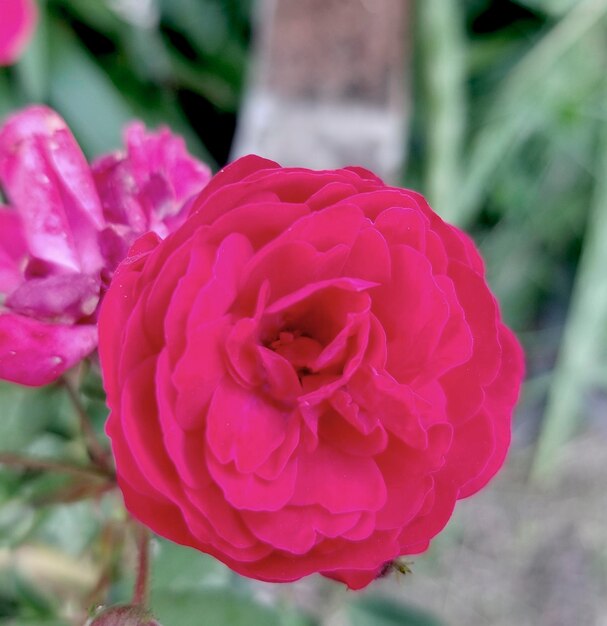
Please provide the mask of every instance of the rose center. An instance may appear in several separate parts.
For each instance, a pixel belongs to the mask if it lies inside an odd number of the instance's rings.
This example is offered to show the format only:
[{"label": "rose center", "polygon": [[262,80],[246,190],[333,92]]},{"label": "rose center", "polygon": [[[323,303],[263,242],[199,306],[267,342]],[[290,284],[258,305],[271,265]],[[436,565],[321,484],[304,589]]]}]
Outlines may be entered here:
[{"label": "rose center", "polygon": [[279,332],[274,340],[267,342],[266,346],[290,362],[297,374],[300,381],[304,377],[315,373],[314,363],[323,350],[323,345],[316,340],[306,335],[300,330],[285,330]]}]

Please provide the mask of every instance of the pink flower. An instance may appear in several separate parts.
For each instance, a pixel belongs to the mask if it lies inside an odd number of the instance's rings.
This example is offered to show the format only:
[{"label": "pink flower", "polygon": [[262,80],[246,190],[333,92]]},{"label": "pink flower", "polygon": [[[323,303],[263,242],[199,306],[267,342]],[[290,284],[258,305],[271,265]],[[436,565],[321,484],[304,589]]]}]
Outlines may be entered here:
[{"label": "pink flower", "polygon": [[34,0],[1,0],[0,5],[0,65],[9,65],[15,62],[24,50],[32,35],[37,21],[37,11]]},{"label": "pink flower", "polygon": [[194,202],[189,220],[162,242],[154,233],[139,239],[118,269],[100,312],[100,355],[111,414],[107,423],[126,506],[137,519],[165,537],[214,555],[241,574],[268,581],[291,581],[317,571],[353,588],[365,587],[398,556],[422,552],[450,518],[456,500],[480,490],[502,465],[510,442],[510,420],[524,370],[519,343],[501,321],[498,307],[486,284],[482,262],[471,239],[436,216],[419,193],[390,187],[360,167],[318,172],[281,166],[257,157],[245,157],[219,173]]},{"label": "pink flower", "polygon": [[[9,118],[0,130],[0,179],[11,205],[0,209],[0,293],[3,297],[0,307],[0,378],[27,385],[41,385],[51,382],[94,350],[97,343],[96,315],[97,307],[115,267],[134,238],[152,228],[164,235],[173,228],[187,199],[202,188],[210,176],[208,169],[187,156],[183,143],[165,130],[149,135],[139,123],[127,129],[128,153],[125,157],[106,157],[101,163],[116,162],[115,173],[104,173],[102,165],[91,169],[65,122],[51,110],[38,106],[26,109]],[[129,213],[140,199],[145,206],[144,220],[131,219]],[[131,171],[137,174],[127,185],[120,186]]]},{"label": "pink flower", "polygon": [[144,125],[137,121],[128,127],[125,133],[126,153],[116,153],[101,157],[93,165],[93,175],[101,198],[104,214],[109,226],[102,236],[104,248],[113,268],[125,257],[129,247],[139,235],[149,231],[155,231],[160,237],[164,237],[183,223],[189,210],[188,199],[201,190],[211,177],[210,168],[190,157],[182,138],[172,135],[166,127],[154,133],[147,133]]}]

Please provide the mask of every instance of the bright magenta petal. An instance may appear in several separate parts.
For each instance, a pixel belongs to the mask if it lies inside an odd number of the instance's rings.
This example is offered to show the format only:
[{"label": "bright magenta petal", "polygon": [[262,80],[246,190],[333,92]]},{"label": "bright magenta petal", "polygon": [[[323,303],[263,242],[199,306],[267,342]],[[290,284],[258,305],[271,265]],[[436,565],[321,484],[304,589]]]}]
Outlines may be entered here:
[{"label": "bright magenta petal", "polygon": [[104,225],[100,203],[87,162],[65,122],[53,111],[41,106],[33,106],[17,113],[8,119],[0,130],[0,179],[11,202],[19,211],[29,249],[33,256],[52,263],[60,264],[72,270],[93,274],[103,267],[98,241],[98,232]]},{"label": "bright magenta petal", "polygon": [[95,325],[59,325],[42,323],[23,316],[5,313],[0,315],[0,378],[25,385],[36,386],[51,383],[67,370],[92,352],[97,342],[97,329]]},{"label": "bright magenta petal", "polygon": [[24,50],[32,35],[37,21],[37,9],[34,0],[2,0],[0,7],[0,65],[9,65],[15,62]]}]

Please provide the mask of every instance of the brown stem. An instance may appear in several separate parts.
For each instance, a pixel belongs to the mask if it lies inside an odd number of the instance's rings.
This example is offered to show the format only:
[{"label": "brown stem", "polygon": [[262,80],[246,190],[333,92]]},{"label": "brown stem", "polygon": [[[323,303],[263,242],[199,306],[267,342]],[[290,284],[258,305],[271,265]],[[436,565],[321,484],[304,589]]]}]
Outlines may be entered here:
[{"label": "brown stem", "polygon": [[99,550],[102,563],[100,576],[95,587],[92,591],[86,598],[85,606],[97,606],[104,605],[113,579],[113,572],[121,555],[125,536],[124,532],[125,528],[122,523],[115,521],[110,521],[103,527],[99,537]]},{"label": "brown stem", "polygon": [[89,466],[82,466],[63,461],[57,461],[49,459],[45,459],[29,457],[7,452],[0,452],[0,465],[3,465],[22,469],[55,471],[72,475],[100,478],[113,478],[113,474],[100,468]]},{"label": "brown stem", "polygon": [[135,530],[137,543],[137,575],[134,590],[132,604],[146,607],[148,593],[149,571],[150,534],[148,530],[140,524],[136,524]]},{"label": "brown stem", "polygon": [[108,452],[102,445],[98,438],[92,425],[90,417],[83,404],[78,391],[67,377],[63,377],[62,381],[65,388],[77,414],[87,451],[91,460],[100,468],[108,472],[113,472],[112,466],[109,457]]}]

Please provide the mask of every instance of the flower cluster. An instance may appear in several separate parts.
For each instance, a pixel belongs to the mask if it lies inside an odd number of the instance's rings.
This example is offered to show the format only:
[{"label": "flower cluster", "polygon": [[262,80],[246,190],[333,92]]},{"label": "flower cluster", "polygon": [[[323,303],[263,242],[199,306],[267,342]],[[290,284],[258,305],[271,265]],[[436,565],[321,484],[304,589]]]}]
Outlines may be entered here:
[{"label": "flower cluster", "polygon": [[41,385],[51,382],[94,350],[97,344],[97,311],[100,300],[118,263],[125,257],[129,247],[140,234],[152,231],[164,237],[184,221],[188,208],[187,200],[204,186],[211,176],[208,168],[188,155],[182,140],[164,129],[149,134],[139,122],[126,129],[126,151],[102,157],[90,167],[66,124],[54,111],[37,105],[20,112],[7,120],[0,130],[0,183],[10,204],[0,208],[0,378],[27,385]]},{"label": "flower cluster", "polygon": [[363,588],[400,555],[420,553],[447,522],[456,501],[481,489],[502,465],[509,445],[511,416],[524,370],[519,344],[502,322],[497,303],[487,287],[481,259],[469,237],[443,222],[417,193],[387,186],[367,170],[356,168],[319,172],[281,166],[257,157],[245,157],[220,172],[199,195],[186,222],[162,241],[154,232],[138,239],[113,279],[100,313],[100,354],[111,413],[107,427],[127,508],[134,516],[161,535],[216,556],[239,573],[268,581],[290,581],[318,571],[353,588]]}]

